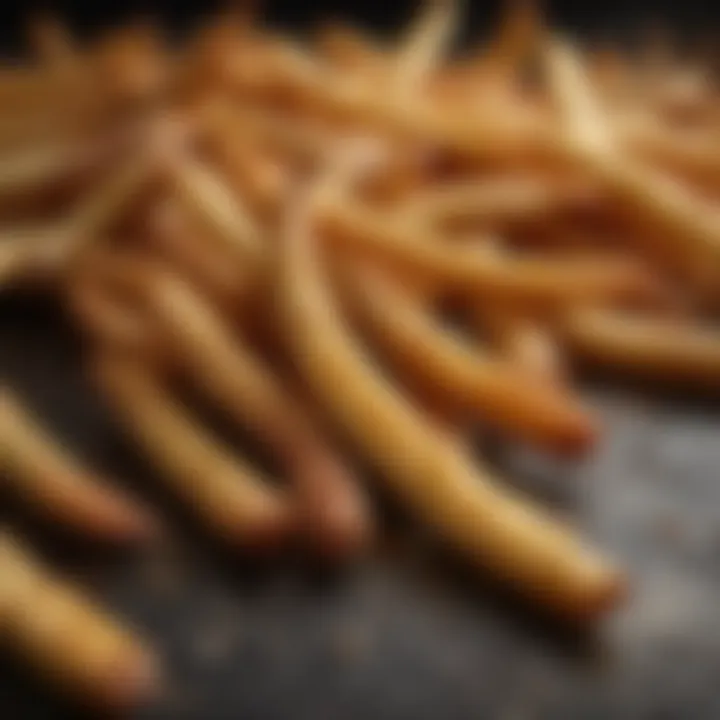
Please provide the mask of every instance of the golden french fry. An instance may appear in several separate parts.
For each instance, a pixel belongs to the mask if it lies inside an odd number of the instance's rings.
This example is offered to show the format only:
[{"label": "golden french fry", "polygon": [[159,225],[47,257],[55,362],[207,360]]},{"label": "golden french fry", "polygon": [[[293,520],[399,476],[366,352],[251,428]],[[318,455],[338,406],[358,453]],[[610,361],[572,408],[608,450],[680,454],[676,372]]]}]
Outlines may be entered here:
[{"label": "golden french fry", "polygon": [[705,388],[716,389],[720,387],[720,333],[716,328],[699,326],[685,320],[639,317],[595,309],[578,309],[569,312],[560,325],[562,334],[570,350],[583,359],[599,366],[630,373],[636,376]]},{"label": "golden french fry", "polygon": [[720,215],[712,204],[698,197],[672,177],[656,171],[619,153],[617,139],[602,116],[579,59],[570,47],[555,42],[548,48],[547,55],[552,90],[566,124],[568,135],[563,142],[569,142],[569,150],[628,210],[650,227],[651,234],[637,234],[647,252],[693,284],[693,288],[712,303],[717,303],[720,272]]},{"label": "golden french fry", "polygon": [[420,89],[444,58],[454,40],[459,20],[458,0],[425,0],[417,16],[406,31],[405,37],[401,39],[399,48],[394,59],[393,79],[392,83],[394,90],[404,96],[412,97]]},{"label": "golden french fry", "polygon": [[503,15],[500,28],[486,53],[482,54],[480,60],[480,69],[494,74],[505,80],[520,70],[523,62],[536,50],[544,30],[543,21],[540,15],[538,2],[534,0],[505,0]]},{"label": "golden french fry", "polygon": [[207,130],[206,136],[213,158],[222,171],[236,195],[245,199],[251,206],[254,212],[261,217],[267,218],[276,212],[281,201],[286,196],[290,186],[290,174],[280,161],[271,157],[267,151],[249,144],[247,140],[239,141],[235,134],[217,124]]},{"label": "golden french fry", "polygon": [[429,391],[452,398],[455,405],[475,412],[480,419],[513,435],[545,448],[571,454],[586,451],[595,439],[595,428],[589,414],[564,392],[540,382],[505,360],[485,356],[481,349],[445,330],[414,302],[391,284],[374,274],[365,272],[349,278],[354,297],[353,306],[371,336],[393,360],[401,376],[409,376]]},{"label": "golden french fry", "polygon": [[392,386],[374,371],[370,360],[351,338],[334,307],[334,303],[318,264],[316,245],[311,236],[311,208],[300,204],[286,218],[282,248],[280,285],[285,326],[297,364],[308,384],[353,440],[382,471],[385,483],[415,514],[473,562],[496,575],[543,606],[568,617],[591,619],[615,604],[623,592],[623,576],[594,553],[584,548],[571,534],[511,492],[501,488],[481,470],[472,468],[466,455],[436,433]]},{"label": "golden french fry", "polygon": [[95,539],[120,543],[148,541],[157,533],[157,526],[147,510],[119,491],[108,486],[84,468],[57,442],[47,435],[9,390],[3,388],[0,392],[0,466],[3,472],[3,481],[38,515]]},{"label": "golden french fry", "polygon": [[76,206],[60,225],[53,253],[58,269],[67,263],[74,261],[87,247],[101,240],[131,203],[135,200],[146,187],[148,182],[157,176],[158,160],[151,154],[140,153],[132,154],[121,169],[109,177],[88,195],[81,198]]},{"label": "golden french fry", "polygon": [[285,539],[291,527],[291,517],[285,497],[262,478],[260,472],[245,465],[199,426],[188,411],[163,388],[160,382],[141,362],[118,355],[113,356],[106,353],[95,358],[92,370],[102,390],[118,413],[123,425],[142,447],[145,453],[163,474],[168,487],[182,498],[199,517],[208,529],[230,544],[257,549],[276,546]]},{"label": "golden french fry", "polygon": [[387,73],[390,62],[390,58],[388,54],[375,38],[369,36],[358,28],[345,23],[333,22],[326,22],[321,25],[315,36],[315,44],[319,54],[333,65],[349,72],[371,73],[375,76],[379,76],[383,73]]},{"label": "golden french fry", "polygon": [[342,203],[332,202],[319,209],[319,221],[322,231],[331,235],[332,239],[402,272],[434,281],[443,289],[475,297],[493,297],[528,303],[599,302],[615,302],[655,293],[655,281],[651,274],[631,259],[617,258],[594,259],[511,255],[501,256],[482,246],[453,245],[439,242],[437,236],[425,234],[403,223],[396,222],[351,200],[344,199]]},{"label": "golden french fry", "polygon": [[236,255],[226,247],[214,243],[194,224],[192,215],[174,198],[169,198],[154,207],[147,220],[146,239],[152,251],[196,286],[202,289],[203,294],[211,298],[220,306],[226,308],[235,315],[241,312],[247,305],[255,288],[258,284],[256,268],[239,263]]},{"label": "golden french fry", "polygon": [[254,261],[262,250],[261,232],[253,218],[237,196],[231,192],[220,176],[207,166],[187,155],[183,156],[177,154],[169,163],[169,173],[173,188],[183,205],[207,231],[209,235],[237,254],[239,258]]},{"label": "golden french fry", "polygon": [[440,224],[455,220],[470,220],[490,226],[515,220],[536,220],[559,210],[581,207],[595,199],[592,189],[577,183],[554,183],[546,178],[529,176],[500,176],[485,180],[455,183],[443,183],[415,193],[409,198],[402,210],[406,215],[430,223]]},{"label": "golden french fry", "polygon": [[9,648],[28,663],[38,673],[78,701],[100,711],[126,711],[151,699],[158,690],[160,677],[157,660],[143,642],[88,600],[82,592],[52,575],[6,530],[0,533],[0,645]]},{"label": "golden french fry", "polygon": [[[292,397],[289,390],[271,370],[265,368],[260,358],[243,341],[234,338],[231,330],[188,284],[166,272],[140,263],[129,264],[127,281],[136,285],[156,323],[159,335],[167,344],[176,365],[185,370],[189,381],[219,405],[227,415],[261,441],[278,461],[296,496],[298,507],[317,548],[326,556],[344,557],[359,552],[367,545],[371,533],[367,502],[357,480],[336,451],[322,436],[321,430],[298,399]],[[122,263],[117,259],[116,268]]]}]

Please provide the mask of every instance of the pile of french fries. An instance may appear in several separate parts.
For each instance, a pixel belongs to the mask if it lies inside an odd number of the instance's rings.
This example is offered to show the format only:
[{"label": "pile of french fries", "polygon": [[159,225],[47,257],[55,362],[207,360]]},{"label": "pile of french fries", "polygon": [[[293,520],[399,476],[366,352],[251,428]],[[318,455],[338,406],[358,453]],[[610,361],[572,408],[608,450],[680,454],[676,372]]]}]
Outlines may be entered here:
[{"label": "pile of french fries", "polygon": [[[33,57],[25,65],[0,71],[0,290],[35,289],[59,302],[83,334],[87,371],[119,423],[205,528],[231,547],[266,554],[300,543],[332,562],[349,561],[367,548],[373,536],[374,514],[354,459],[367,461],[392,497],[468,562],[550,612],[574,622],[592,622],[621,601],[627,585],[622,571],[536,503],[509,487],[478,459],[472,439],[484,431],[564,457],[587,454],[598,441],[598,423],[571,381],[576,363],[710,392],[720,388],[720,332],[714,322],[720,298],[720,100],[708,64],[680,59],[659,43],[632,56],[608,48],[582,49],[547,28],[532,3],[514,2],[492,41],[456,58],[450,52],[461,16],[456,3],[429,0],[398,41],[390,45],[345,24],[326,24],[304,43],[264,28],[248,11],[225,12],[181,46],[166,44],[156,27],[137,23],[82,47],[58,23],[45,19],[32,25]],[[48,676],[98,705],[125,706],[143,700],[158,671],[145,646],[40,566],[11,530],[0,540],[0,637]],[[99,542],[151,542],[159,533],[153,516],[141,504],[93,475],[48,435],[9,388],[0,390],[1,479],[37,514]],[[265,453],[266,466],[244,459],[205,424],[190,395],[214,406]]]}]

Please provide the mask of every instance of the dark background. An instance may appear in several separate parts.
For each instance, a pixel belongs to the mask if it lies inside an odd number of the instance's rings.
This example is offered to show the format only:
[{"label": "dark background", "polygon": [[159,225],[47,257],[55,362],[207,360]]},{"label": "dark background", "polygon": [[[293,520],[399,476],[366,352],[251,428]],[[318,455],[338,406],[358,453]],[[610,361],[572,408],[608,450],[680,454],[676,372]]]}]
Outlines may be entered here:
[{"label": "dark background", "polygon": [[[660,20],[687,37],[696,34],[698,30],[703,34],[715,27],[720,16],[720,3],[714,0],[556,0],[542,3],[551,19],[561,26],[594,35],[625,36],[655,20]],[[153,2],[93,0],[65,0],[61,2],[29,3],[18,0],[4,0],[0,5],[0,36],[6,44],[15,44],[23,26],[23,20],[33,8],[51,8],[69,19],[80,32],[87,33],[101,27],[109,26],[134,14],[154,13],[175,27],[186,28],[200,16],[211,13],[221,3],[211,2],[157,0]],[[294,27],[307,27],[315,19],[331,16],[349,17],[375,28],[392,29],[399,27],[417,4],[411,0],[315,0],[311,2],[299,0],[269,0],[262,3],[270,20]],[[466,0],[466,35],[487,27],[497,14],[500,3],[480,0]]]},{"label": "dark background", "polygon": [[[147,634],[167,661],[169,681],[163,700],[137,715],[148,720],[714,720],[720,719],[720,491],[717,440],[720,435],[720,413],[695,399],[669,398],[642,389],[592,384],[586,392],[606,425],[606,437],[597,455],[577,468],[519,454],[501,459],[510,478],[564,508],[595,540],[625,563],[634,579],[634,601],[603,631],[603,640],[560,633],[466,577],[425,542],[403,530],[383,541],[376,555],[344,578],[319,577],[300,562],[264,573],[225,560],[195,538],[188,542],[183,531],[172,545],[149,557],[108,562],[84,552],[56,553],[55,538],[40,538],[39,546],[68,573],[82,576],[111,607]],[[150,486],[147,470],[118,435],[81,378],[78,343],[52,308],[5,298],[0,303],[0,374],[20,390],[62,437],[108,472]],[[566,0],[549,4],[550,15],[559,25],[595,36],[627,38],[650,21],[660,19],[688,39],[717,30],[720,6],[717,0],[596,2]],[[387,31],[400,26],[414,3],[404,1],[296,2],[268,2],[268,18],[294,27],[308,27],[314,19],[341,15]],[[214,8],[213,3],[120,3],[83,1],[53,4],[82,35],[151,9],[180,29]],[[67,720],[77,713],[58,704],[10,662],[0,660],[0,720]],[[29,4],[4,0],[0,6],[0,38],[7,49],[16,51]],[[487,27],[498,11],[495,3],[469,2],[466,35]]]}]

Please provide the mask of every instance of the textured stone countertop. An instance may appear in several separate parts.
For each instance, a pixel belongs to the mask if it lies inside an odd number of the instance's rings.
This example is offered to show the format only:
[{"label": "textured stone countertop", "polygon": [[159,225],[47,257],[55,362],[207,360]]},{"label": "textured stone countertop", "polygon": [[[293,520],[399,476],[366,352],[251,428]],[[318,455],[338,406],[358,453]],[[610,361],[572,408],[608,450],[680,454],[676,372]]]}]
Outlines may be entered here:
[{"label": "textured stone countertop", "polygon": [[[511,451],[498,459],[512,477],[574,518],[584,531],[625,564],[633,579],[632,597],[624,610],[608,621],[598,638],[569,637],[510,605],[490,589],[466,577],[424,539],[399,528],[358,568],[331,580],[307,569],[299,559],[268,571],[235,566],[205,545],[175,532],[179,538],[148,557],[109,561],[80,551],[59,553],[62,566],[86,579],[110,605],[147,632],[165,656],[170,680],[161,702],[136,717],[176,720],[537,720],[715,720],[720,717],[720,411],[691,402],[657,398],[655,393],[609,385],[589,392],[605,421],[606,435],[597,455],[575,467]],[[147,473],[112,427],[81,379],[74,344],[49,315],[15,302],[0,304],[0,371],[31,399],[63,437],[109,471],[148,486]],[[0,719],[15,720],[71,718],[4,660],[0,672]]]}]

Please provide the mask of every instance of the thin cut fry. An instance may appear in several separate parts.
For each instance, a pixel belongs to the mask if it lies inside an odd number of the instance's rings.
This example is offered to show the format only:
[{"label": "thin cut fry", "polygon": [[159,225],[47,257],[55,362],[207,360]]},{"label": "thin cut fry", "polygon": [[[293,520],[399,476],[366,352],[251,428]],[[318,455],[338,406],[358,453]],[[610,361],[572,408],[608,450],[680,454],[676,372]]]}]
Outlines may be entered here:
[{"label": "thin cut fry", "polygon": [[546,448],[571,454],[585,451],[594,441],[595,431],[588,414],[573,400],[555,388],[542,384],[505,361],[491,358],[445,330],[403,293],[372,273],[362,273],[351,280],[354,296],[354,307],[360,314],[368,331],[397,364],[402,376],[408,375],[436,393],[452,397],[456,405],[475,412],[479,418],[518,437]]},{"label": "thin cut fry", "polygon": [[261,233],[249,212],[243,206],[239,198],[233,194],[218,175],[189,156],[173,158],[170,169],[170,173],[173,186],[183,204],[204,226],[212,236],[245,259],[255,260],[262,247]]},{"label": "thin cut fry", "polygon": [[427,80],[430,75],[443,60],[445,55],[454,39],[459,19],[459,0],[425,0],[420,12],[407,31],[406,37],[401,40],[400,48],[395,59],[395,64],[393,85],[397,92],[412,97]]},{"label": "thin cut fry", "polygon": [[64,263],[71,261],[90,245],[101,239],[120,215],[147,185],[154,175],[158,165],[157,158],[143,153],[131,156],[120,171],[108,178],[87,197],[83,197],[76,207],[61,226],[57,243],[57,262]]},{"label": "thin cut fry", "polygon": [[621,576],[601,558],[581,546],[574,537],[510,492],[503,490],[481,471],[473,469],[465,455],[433,430],[392,387],[373,371],[369,360],[356,345],[334,309],[334,304],[319,268],[309,222],[309,208],[301,206],[287,216],[284,232],[280,282],[285,322],[295,359],[306,381],[356,443],[382,469],[385,482],[415,514],[473,562],[490,571],[547,608],[573,618],[593,618],[616,603],[624,588]]},{"label": "thin cut fry", "polygon": [[0,462],[3,473],[3,483],[13,489],[25,503],[41,516],[95,539],[121,543],[145,541],[153,538],[157,532],[157,524],[143,507],[101,481],[86,470],[63,448],[39,427],[9,390],[3,388],[0,392]]},{"label": "thin cut fry", "polygon": [[251,431],[279,460],[297,498],[297,503],[315,543],[324,555],[343,557],[357,553],[368,544],[370,529],[367,501],[360,490],[358,481],[330,444],[322,438],[321,432],[300,402],[292,398],[281,382],[241,340],[235,340],[221,319],[186,283],[166,272],[151,272],[151,267],[127,280],[137,283],[148,304],[148,310],[157,320],[158,331],[168,345],[177,364],[186,370],[189,380],[221,407],[232,419]]},{"label": "thin cut fry", "polygon": [[77,589],[53,576],[10,534],[5,531],[0,534],[0,644],[11,649],[40,674],[74,698],[96,710],[109,711],[126,711],[151,699],[158,689],[159,673],[157,660],[141,641],[92,603]]},{"label": "thin cut fry", "polygon": [[[717,302],[720,273],[720,215],[712,205],[694,196],[688,189],[674,179],[619,154],[615,138],[610,135],[607,126],[603,121],[579,60],[571,49],[556,42],[547,52],[552,90],[567,124],[573,150],[582,164],[637,216],[650,223],[652,244],[649,248],[663,263],[695,284],[696,290],[712,303]],[[647,236],[639,235],[648,246]]]},{"label": "thin cut fry", "polygon": [[720,333],[716,328],[699,326],[683,321],[635,317],[601,310],[579,309],[570,312],[560,326],[569,348],[581,358],[599,366],[631,373],[637,376],[691,384],[701,388],[720,389]]},{"label": "thin cut fry", "polygon": [[500,256],[487,248],[445,244],[404,224],[394,222],[376,211],[366,209],[356,202],[344,199],[342,203],[326,203],[319,213],[321,229],[354,250],[383,261],[401,271],[433,280],[442,288],[474,297],[500,297],[525,303],[596,302],[614,302],[648,295],[656,290],[652,277],[637,263],[629,259],[597,259]]},{"label": "thin cut fry", "polygon": [[236,314],[246,307],[257,282],[255,275],[257,269],[240,264],[236,255],[226,247],[208,241],[199,228],[195,227],[192,216],[175,198],[169,198],[155,208],[148,219],[146,239],[151,249],[179,273],[219,305]]},{"label": "thin cut fry", "polygon": [[477,181],[454,183],[447,183],[414,193],[402,209],[407,216],[429,223],[441,224],[453,220],[470,220],[490,226],[514,220],[538,219],[555,211],[576,207],[582,207],[594,198],[590,188],[564,183],[554,183],[546,178],[527,176],[509,176]]},{"label": "thin cut fry", "polygon": [[123,424],[163,474],[169,487],[180,496],[200,518],[209,530],[228,543],[257,549],[276,546],[284,540],[291,526],[291,518],[285,498],[261,477],[259,472],[244,465],[204,431],[185,409],[164,390],[157,379],[136,360],[106,354],[96,359],[93,370],[101,388],[119,415]]}]

